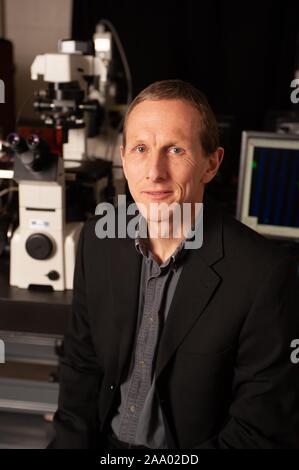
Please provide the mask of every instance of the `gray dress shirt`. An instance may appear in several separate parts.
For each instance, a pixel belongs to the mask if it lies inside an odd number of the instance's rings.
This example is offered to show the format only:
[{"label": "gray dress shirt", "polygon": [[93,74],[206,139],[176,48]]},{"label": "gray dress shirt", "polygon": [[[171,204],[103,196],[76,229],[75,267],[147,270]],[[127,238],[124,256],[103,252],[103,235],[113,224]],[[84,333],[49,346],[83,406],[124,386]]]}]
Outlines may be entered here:
[{"label": "gray dress shirt", "polygon": [[156,353],[164,323],[166,319],[183,266],[183,262],[186,252],[184,246],[185,240],[182,241],[175,251],[161,266],[148,248],[147,239],[141,238],[137,235],[135,241],[135,246],[142,258],[137,329],[132,357],[127,376],[121,386],[121,401],[117,411],[111,422],[111,427],[115,435],[120,441],[135,445],[140,445],[156,449],[166,449],[167,446],[163,419],[155,388],[155,367]]}]

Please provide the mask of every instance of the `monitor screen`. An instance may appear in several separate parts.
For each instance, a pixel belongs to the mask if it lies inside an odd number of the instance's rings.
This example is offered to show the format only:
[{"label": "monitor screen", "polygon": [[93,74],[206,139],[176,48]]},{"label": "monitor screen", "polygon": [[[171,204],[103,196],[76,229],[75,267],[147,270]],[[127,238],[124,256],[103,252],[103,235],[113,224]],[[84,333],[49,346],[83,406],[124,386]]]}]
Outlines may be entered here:
[{"label": "monitor screen", "polygon": [[277,237],[299,239],[299,136],[274,133],[243,132],[239,179],[237,217],[244,223],[262,234]]}]

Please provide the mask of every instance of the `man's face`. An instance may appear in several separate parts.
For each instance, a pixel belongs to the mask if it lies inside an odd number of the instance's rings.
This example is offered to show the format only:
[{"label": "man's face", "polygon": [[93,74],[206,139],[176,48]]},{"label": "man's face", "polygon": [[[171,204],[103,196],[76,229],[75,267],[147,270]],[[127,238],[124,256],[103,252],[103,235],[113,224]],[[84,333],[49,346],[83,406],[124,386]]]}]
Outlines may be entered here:
[{"label": "man's face", "polygon": [[215,153],[208,157],[204,155],[199,136],[201,121],[198,111],[190,104],[182,100],[148,100],[138,104],[132,111],[128,118],[126,132],[126,146],[121,148],[121,153],[124,171],[131,194],[136,203],[143,203],[149,214],[149,204],[154,203],[189,203],[202,202],[204,189],[204,185],[212,179],[216,173],[223,157],[223,149],[218,149]]}]

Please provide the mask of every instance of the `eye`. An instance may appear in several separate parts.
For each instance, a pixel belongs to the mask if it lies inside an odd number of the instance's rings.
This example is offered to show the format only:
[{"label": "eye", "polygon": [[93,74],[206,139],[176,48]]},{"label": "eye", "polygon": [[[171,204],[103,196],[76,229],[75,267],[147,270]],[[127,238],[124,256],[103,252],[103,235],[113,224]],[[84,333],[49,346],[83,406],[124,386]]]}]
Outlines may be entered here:
[{"label": "eye", "polygon": [[184,153],[184,150],[182,148],[175,146],[171,147],[170,147],[169,151],[171,151],[169,152],[175,155],[180,155]]},{"label": "eye", "polygon": [[143,145],[137,145],[139,146],[135,147],[135,151],[138,153],[144,153],[145,151],[145,146]]}]

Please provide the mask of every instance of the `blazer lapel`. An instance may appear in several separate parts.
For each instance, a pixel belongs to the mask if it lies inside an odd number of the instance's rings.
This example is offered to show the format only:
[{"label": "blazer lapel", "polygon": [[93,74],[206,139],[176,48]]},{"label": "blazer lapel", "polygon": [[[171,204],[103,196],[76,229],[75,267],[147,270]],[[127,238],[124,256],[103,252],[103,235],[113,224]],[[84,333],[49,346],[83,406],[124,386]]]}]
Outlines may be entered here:
[{"label": "blazer lapel", "polygon": [[164,327],[160,341],[157,355],[156,372],[156,376],[159,376],[178,347],[183,342],[184,338],[202,314],[206,305],[215,292],[221,281],[220,276],[215,272],[211,266],[223,256],[222,241],[222,216],[208,203],[204,205],[203,232],[203,244],[200,249],[190,250],[184,265]]},{"label": "blazer lapel", "polygon": [[120,239],[114,244],[111,256],[111,263],[113,302],[114,306],[113,319],[114,329],[116,336],[113,340],[111,347],[116,346],[114,353],[118,352],[118,370],[116,380],[120,381],[123,370],[130,360],[129,356],[135,335],[136,329],[138,310],[139,289],[141,264],[141,257],[136,250],[134,241],[129,237],[124,239]]}]

